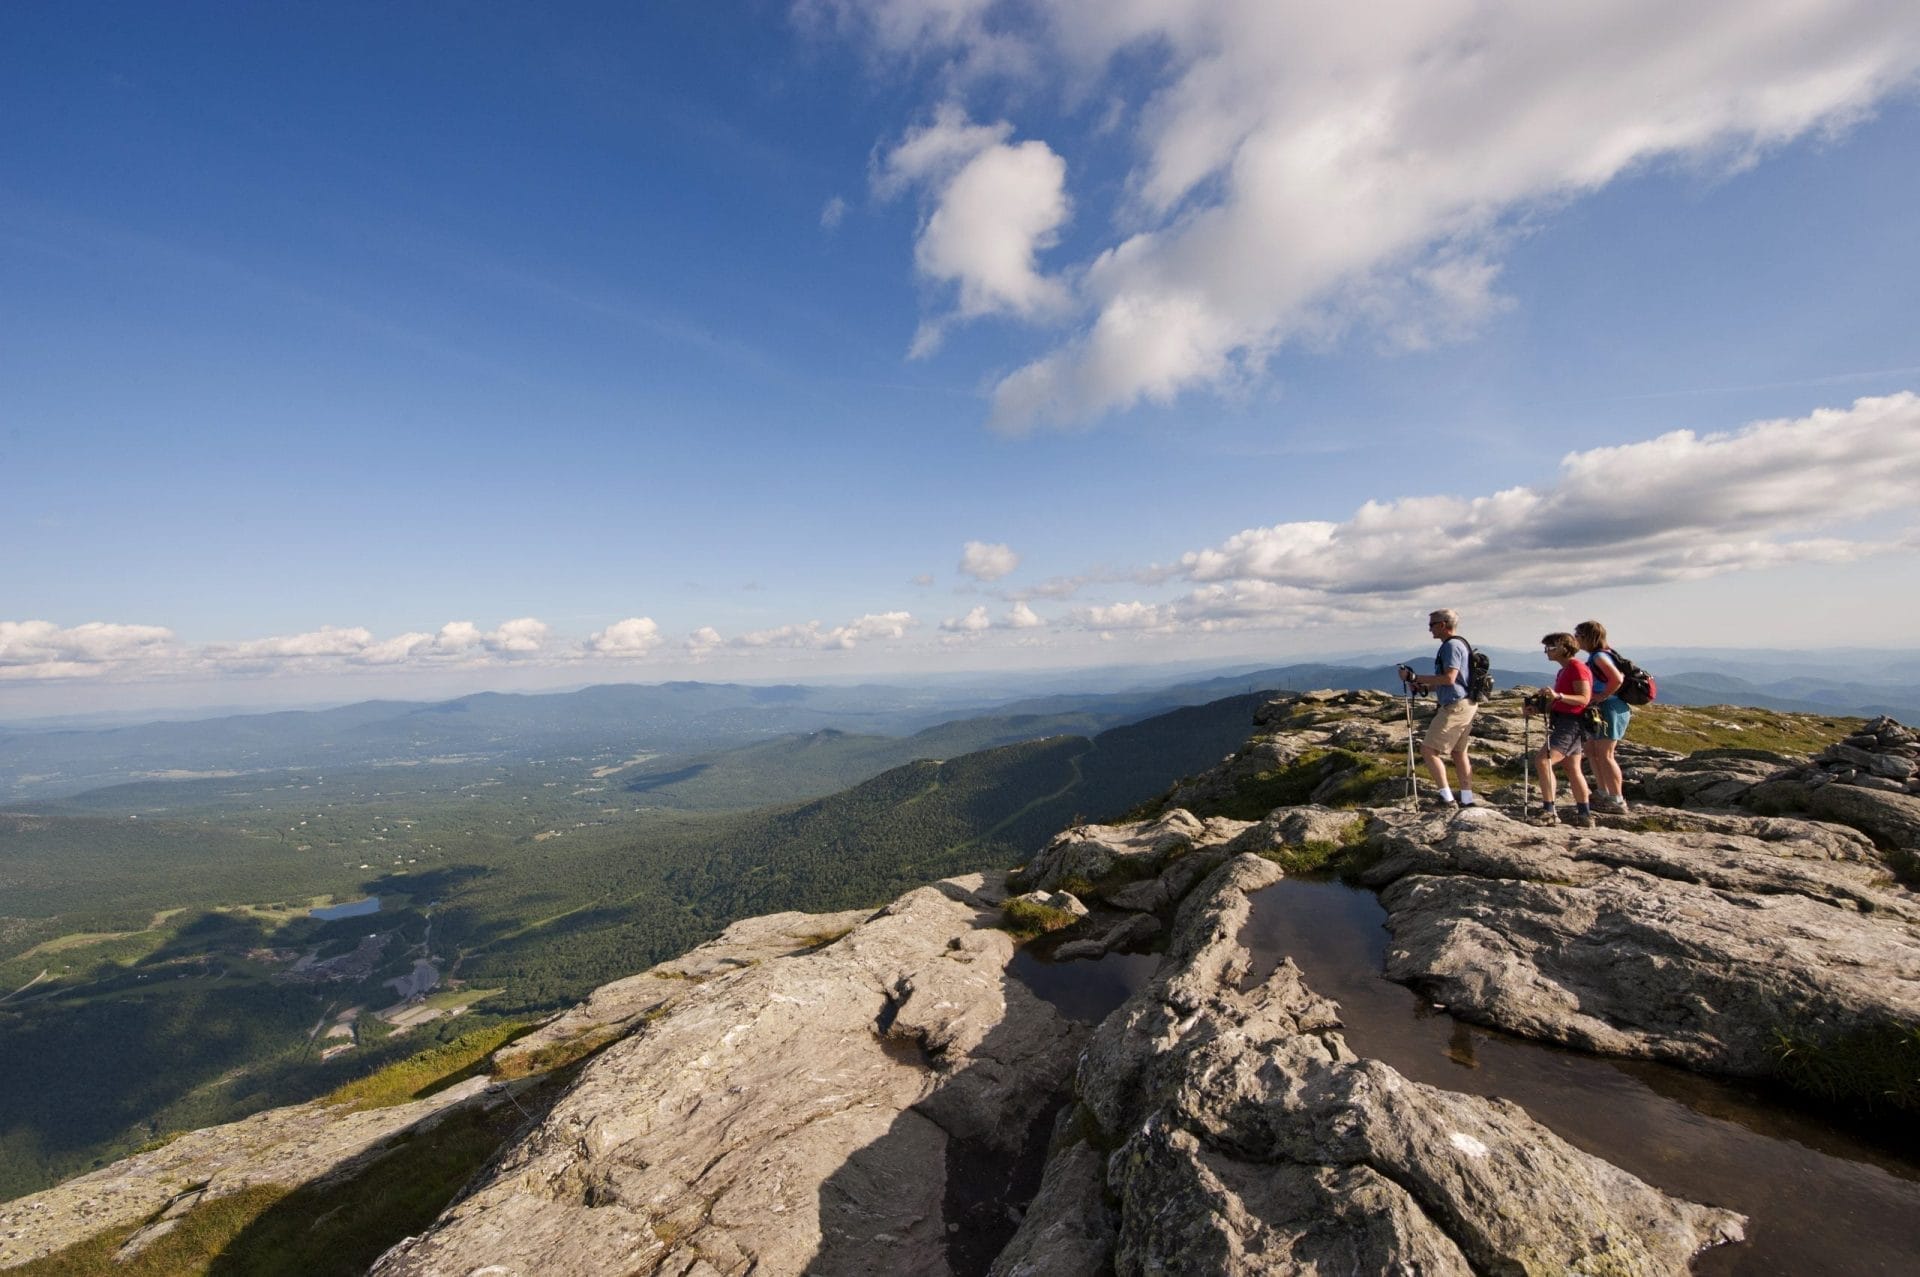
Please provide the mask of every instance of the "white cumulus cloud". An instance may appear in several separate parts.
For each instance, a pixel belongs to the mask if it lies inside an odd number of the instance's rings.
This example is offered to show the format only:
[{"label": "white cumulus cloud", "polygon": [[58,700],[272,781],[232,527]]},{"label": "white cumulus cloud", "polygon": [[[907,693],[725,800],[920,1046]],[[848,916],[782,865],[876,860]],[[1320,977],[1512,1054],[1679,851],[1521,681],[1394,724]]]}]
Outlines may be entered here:
[{"label": "white cumulus cloud", "polygon": [[960,617],[950,618],[941,623],[940,629],[950,635],[971,638],[995,629],[1020,630],[1037,628],[1045,625],[1045,621],[1024,601],[1016,601],[998,622],[992,618],[987,605],[977,605]]},{"label": "white cumulus cloud", "polygon": [[436,632],[410,631],[379,640],[365,627],[325,627],[298,634],[205,644],[196,654],[196,665],[205,670],[262,673],[284,668],[312,672],[355,667],[405,668],[487,663],[498,658],[519,660],[542,653],[550,627],[534,617],[512,619],[489,631],[467,620],[448,622]]},{"label": "white cumulus cloud", "polygon": [[[956,310],[931,326],[986,313],[1056,314],[1069,279],[1078,325],[995,387],[994,424],[1010,431],[1063,423],[1260,375],[1274,352],[1303,338],[1321,342],[1359,324],[1415,348],[1460,336],[1505,304],[1497,289],[1502,252],[1516,224],[1661,161],[1737,168],[1798,137],[1844,130],[1920,75],[1920,20],[1900,0],[1568,0],[1373,0],[1362,6],[1203,0],[811,0],[802,8],[835,16],[838,29],[917,70],[934,63],[940,112],[888,154],[879,185],[928,184],[936,202],[914,251],[919,270],[960,286]],[[1014,125],[969,124],[967,99],[1002,87],[981,69],[1024,65],[1023,83],[1064,82],[1130,128],[1131,160],[1112,233],[1080,262],[1046,276],[1033,264],[1069,213],[1060,138],[1019,163],[1008,152]],[[954,191],[957,173],[991,153],[999,165],[971,190]]]},{"label": "white cumulus cloud", "polygon": [[961,617],[947,619],[941,623],[940,629],[950,633],[975,634],[988,630],[992,624],[987,607],[982,604],[971,609]]},{"label": "white cumulus cloud", "polygon": [[596,655],[629,656],[645,655],[660,646],[664,640],[657,623],[648,617],[632,617],[617,622],[589,636],[586,646],[588,651]]},{"label": "white cumulus cloud", "polygon": [[118,678],[149,678],[186,674],[268,674],[286,669],[315,674],[370,667],[394,668],[485,664],[497,660],[533,659],[545,650],[549,627],[537,618],[522,617],[485,631],[469,621],[449,622],[437,632],[405,632],[381,640],[364,626],[326,626],[295,634],[210,642],[191,647],[177,643],[171,631],[157,626],[93,623],[64,629],[44,621],[0,622],[0,679],[43,679],[109,675]]},{"label": "white cumulus cloud", "polygon": [[1008,142],[1013,126],[1003,122],[989,127],[969,122],[962,108],[943,103],[931,123],[913,131],[890,152],[874,183],[880,194],[894,194],[913,186],[929,191],[931,206],[920,228],[915,247],[915,266],[926,279],[955,287],[956,297],[951,314],[928,320],[917,335],[911,353],[922,356],[937,347],[947,323],[996,314],[1028,317],[1060,310],[1069,296],[1063,283],[1038,269],[1037,255],[1054,244],[1071,211],[1065,188],[1066,163],[1042,141]]},{"label": "white cumulus cloud", "polygon": [[1007,544],[969,541],[964,545],[958,568],[959,573],[983,582],[989,582],[1002,578],[1016,569],[1020,561],[1020,555]]},{"label": "white cumulus cloud", "polygon": [[1195,582],[1256,581],[1329,595],[1397,594],[1435,585],[1464,585],[1503,595],[1659,583],[1795,562],[1845,561],[1884,551],[1887,543],[1810,535],[1815,529],[1920,506],[1920,396],[1910,393],[1858,400],[1848,409],[1824,409],[1800,418],[1757,422],[1730,433],[1701,435],[1684,429],[1648,441],[1569,454],[1556,482],[1472,498],[1430,497],[1366,504],[1345,522],[1295,522],[1241,531],[1219,545],[1182,555],[1175,572]]},{"label": "white cumulus cloud", "polygon": [[161,626],[90,622],[66,628],[44,620],[17,621],[0,621],[0,680],[18,680],[92,677],[107,674],[125,665],[167,657],[176,652],[173,631]]},{"label": "white cumulus cloud", "polygon": [[1074,609],[1068,614],[1071,620],[1082,627],[1095,630],[1136,629],[1151,629],[1169,626],[1177,620],[1175,609],[1138,601],[1129,601],[1106,605],[1093,605]]},{"label": "white cumulus cloud", "polygon": [[917,623],[907,611],[891,611],[886,613],[866,614],[841,625],[829,627],[816,620],[749,632],[724,640],[710,626],[696,633],[696,639],[705,634],[709,640],[700,644],[701,652],[721,645],[738,649],[850,650],[863,643],[901,639]]}]

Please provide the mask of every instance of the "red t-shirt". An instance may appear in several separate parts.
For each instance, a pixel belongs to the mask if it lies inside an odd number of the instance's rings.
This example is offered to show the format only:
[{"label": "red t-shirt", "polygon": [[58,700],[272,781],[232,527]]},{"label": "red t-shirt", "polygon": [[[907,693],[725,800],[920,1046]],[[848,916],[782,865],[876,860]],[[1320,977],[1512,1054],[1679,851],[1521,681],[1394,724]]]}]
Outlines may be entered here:
[{"label": "red t-shirt", "polygon": [[[1554,684],[1554,690],[1557,695],[1578,696],[1585,692],[1590,698],[1592,686],[1592,675],[1587,666],[1577,659],[1561,667]],[[1553,714],[1577,715],[1584,710],[1569,708],[1557,700],[1552,709]]]}]

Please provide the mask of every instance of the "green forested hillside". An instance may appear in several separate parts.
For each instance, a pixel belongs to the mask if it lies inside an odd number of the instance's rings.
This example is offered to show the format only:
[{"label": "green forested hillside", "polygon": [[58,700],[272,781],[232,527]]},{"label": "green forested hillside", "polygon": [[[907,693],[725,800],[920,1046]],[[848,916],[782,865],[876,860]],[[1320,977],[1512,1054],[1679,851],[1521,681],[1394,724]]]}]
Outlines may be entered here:
[{"label": "green forested hillside", "polygon": [[[618,787],[625,772],[594,778],[599,760],[538,759],[516,766],[284,774],[145,786],[0,819],[0,1074],[0,1199],[74,1173],[156,1134],[203,1125],[310,1096],[488,1018],[537,1016],[709,938],[731,920],[769,911],[873,906],[934,877],[1020,862],[1070,820],[1113,815],[1216,761],[1244,740],[1258,696],[1237,696],[1098,734],[1061,736],[948,755],[940,747],[1012,727],[957,727],[918,738],[930,755],[823,798],[750,811],[672,811]],[[496,992],[465,1015],[396,1035],[372,1014],[397,998],[384,984],[427,957],[451,984]],[[352,979],[302,984],[285,978],[291,958],[348,956],[374,936],[378,951]],[[313,897],[381,896],[378,914],[326,923],[305,916]],[[359,1006],[359,1046],[322,1064],[320,1029]],[[877,756],[871,738],[826,738],[827,770]]]},{"label": "green forested hillside", "polygon": [[641,764],[615,777],[624,791],[647,803],[687,810],[741,809],[796,801],[843,790],[883,771],[922,759],[947,759],[1008,744],[1060,735],[1091,735],[1114,720],[1093,710],[1045,715],[986,716],[942,724],[905,737],[863,735],[827,730],[689,758],[677,757]]}]

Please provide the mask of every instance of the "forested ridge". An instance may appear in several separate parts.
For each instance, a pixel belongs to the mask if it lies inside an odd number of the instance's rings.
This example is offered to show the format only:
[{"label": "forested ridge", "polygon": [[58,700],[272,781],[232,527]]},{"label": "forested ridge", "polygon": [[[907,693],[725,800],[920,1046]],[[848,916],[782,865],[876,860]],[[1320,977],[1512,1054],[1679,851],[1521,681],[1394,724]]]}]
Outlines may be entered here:
[{"label": "forested ridge", "polygon": [[[350,1077],[489,1020],[536,1017],[712,937],[731,920],[767,912],[875,906],[938,876],[1018,863],[1071,820],[1113,815],[1216,761],[1243,742],[1259,695],[1240,695],[1089,736],[1061,735],[902,764],[827,797],[744,811],[672,811],[625,787],[643,767],[595,779],[577,758],[368,772],[304,771],[126,787],[47,808],[0,813],[0,875],[9,914],[0,925],[0,1196],[13,1196],[74,1173],[150,1138],[323,1093]],[[429,952],[456,985],[497,991],[463,1015],[395,1036],[370,1014],[359,1017],[359,1047],[323,1065],[316,1030],[348,1006],[383,1007],[396,996],[382,985]],[[352,983],[290,984],[282,974],[294,952],[339,957],[372,935],[387,937],[374,968]],[[315,900],[380,895],[379,914],[324,923],[305,915]],[[917,743],[934,747],[1020,729],[1016,721],[925,732]],[[899,747],[830,732],[814,745],[845,758]],[[801,740],[754,760],[767,767],[806,752]],[[740,771],[735,761],[706,757],[709,771]]]}]

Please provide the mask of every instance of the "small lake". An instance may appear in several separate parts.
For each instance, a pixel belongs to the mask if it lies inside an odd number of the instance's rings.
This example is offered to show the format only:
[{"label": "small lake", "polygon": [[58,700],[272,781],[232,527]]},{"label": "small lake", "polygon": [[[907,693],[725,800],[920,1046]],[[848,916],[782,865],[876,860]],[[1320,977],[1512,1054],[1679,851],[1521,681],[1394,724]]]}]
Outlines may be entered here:
[{"label": "small lake", "polygon": [[381,898],[376,895],[361,900],[311,909],[308,916],[321,920],[327,921],[377,914],[381,907]]},{"label": "small lake", "polygon": [[[1387,1063],[1414,1080],[1452,1090],[1513,1100],[1564,1139],[1677,1196],[1737,1210],[1749,1216],[1747,1243],[1716,1248],[1696,1258],[1692,1271],[1702,1276],[1920,1274],[1920,1158],[1851,1135],[1756,1088],[1655,1063],[1609,1059],[1536,1043],[1457,1020],[1415,993],[1381,977],[1388,940],[1384,912],[1373,892],[1335,882],[1290,878],[1252,896],[1252,914],[1240,938],[1255,959],[1250,980],[1263,980],[1284,956],[1298,964],[1309,988],[1340,1003],[1346,1041],[1355,1052]],[[1097,1021],[1150,979],[1158,960],[1145,955],[1113,955],[1098,962],[1046,963],[1022,947],[1009,972],[1072,1018]]]}]

